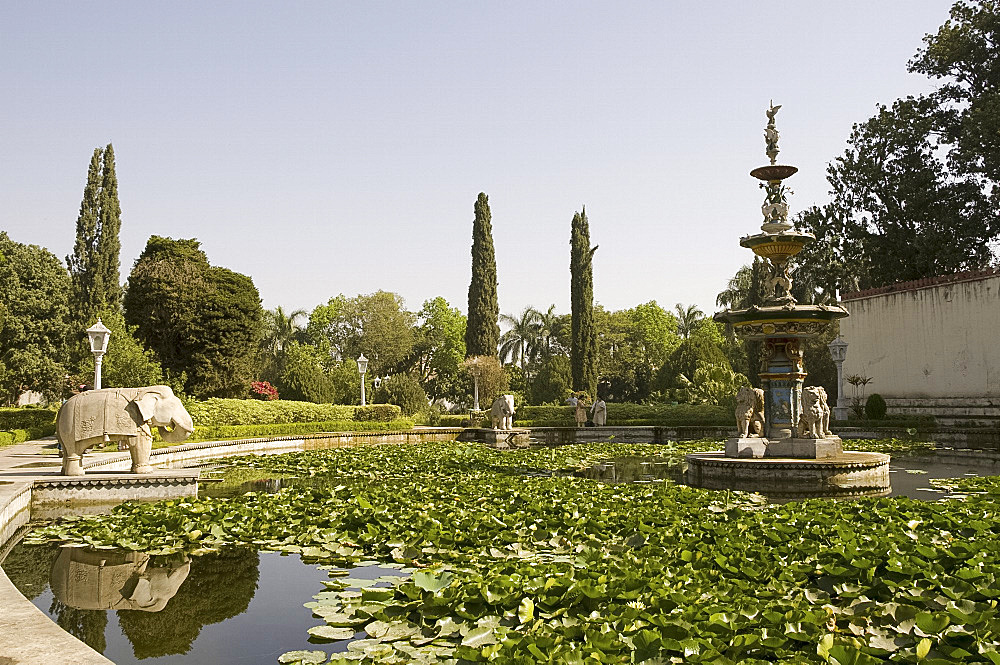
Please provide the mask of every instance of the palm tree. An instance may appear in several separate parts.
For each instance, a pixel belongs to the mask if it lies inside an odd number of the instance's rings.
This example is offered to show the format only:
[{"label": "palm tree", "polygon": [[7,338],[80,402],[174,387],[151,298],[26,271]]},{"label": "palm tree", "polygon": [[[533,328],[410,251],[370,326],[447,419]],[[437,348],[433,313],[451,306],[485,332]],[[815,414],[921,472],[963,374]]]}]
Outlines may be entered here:
[{"label": "palm tree", "polygon": [[691,305],[684,307],[681,303],[677,303],[675,309],[678,321],[678,333],[686,340],[695,329],[699,321],[704,317],[704,313],[695,305]]},{"label": "palm tree", "polygon": [[308,316],[307,312],[303,309],[299,309],[286,314],[280,305],[273,310],[266,310],[265,315],[265,332],[261,345],[266,354],[275,360],[283,355],[287,347],[293,342],[301,339],[305,329],[297,323],[298,319]]},{"label": "palm tree", "polygon": [[543,340],[542,327],[542,313],[528,305],[518,317],[504,314],[500,314],[500,322],[511,326],[500,338],[499,355],[503,362],[509,361],[519,365],[524,372],[527,362],[537,357],[542,347]]},{"label": "palm tree", "polygon": [[741,267],[729,281],[725,290],[717,295],[716,302],[718,306],[736,310],[748,308],[753,279],[753,267],[749,264]]},{"label": "palm tree", "polygon": [[564,316],[555,313],[555,306],[553,303],[544,313],[538,312],[538,321],[541,337],[542,347],[542,352],[547,356],[551,356],[554,343],[558,344],[558,340],[560,336],[568,332],[568,319]]}]

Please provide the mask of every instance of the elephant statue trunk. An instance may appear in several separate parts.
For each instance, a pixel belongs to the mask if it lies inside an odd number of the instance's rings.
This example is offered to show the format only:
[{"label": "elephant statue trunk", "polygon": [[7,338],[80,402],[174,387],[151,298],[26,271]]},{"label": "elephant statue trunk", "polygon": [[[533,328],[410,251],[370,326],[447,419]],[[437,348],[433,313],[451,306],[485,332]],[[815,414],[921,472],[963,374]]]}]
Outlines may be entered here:
[{"label": "elephant statue trunk", "polygon": [[194,431],[193,419],[168,386],[161,385],[138,388],[118,388],[87,391],[71,398],[62,405],[57,416],[57,437],[61,444],[63,458],[62,475],[84,475],[81,458],[87,449],[100,443],[111,441],[125,441],[131,452],[133,473],[149,473],[153,470],[149,463],[152,444],[152,427],[157,427],[167,442],[174,443],[182,441]]}]

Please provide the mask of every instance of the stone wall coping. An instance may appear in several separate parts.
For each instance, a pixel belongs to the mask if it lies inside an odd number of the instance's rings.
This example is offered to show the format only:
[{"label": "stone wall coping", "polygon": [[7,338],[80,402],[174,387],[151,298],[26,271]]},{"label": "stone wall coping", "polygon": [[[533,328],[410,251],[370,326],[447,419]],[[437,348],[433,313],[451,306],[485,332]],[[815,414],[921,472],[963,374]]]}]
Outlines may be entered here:
[{"label": "stone wall coping", "polygon": [[980,281],[1000,274],[1000,269],[988,268],[990,269],[965,271],[949,275],[943,275],[915,280],[900,282],[881,287],[857,291],[841,295],[841,301],[851,301],[894,293],[913,291],[945,285],[971,281]]}]

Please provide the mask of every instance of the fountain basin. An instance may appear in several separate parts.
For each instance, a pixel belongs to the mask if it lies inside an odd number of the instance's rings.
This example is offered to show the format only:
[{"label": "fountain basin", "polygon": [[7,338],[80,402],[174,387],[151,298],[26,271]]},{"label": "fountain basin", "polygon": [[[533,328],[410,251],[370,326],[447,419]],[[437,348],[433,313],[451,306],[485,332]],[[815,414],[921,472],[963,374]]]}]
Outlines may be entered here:
[{"label": "fountain basin", "polygon": [[723,451],[690,454],[685,457],[688,465],[686,480],[689,485],[706,489],[729,489],[779,495],[785,493],[797,495],[836,496],[881,495],[890,493],[889,466],[890,456],[886,454],[848,451],[836,457],[816,459],[780,458],[745,458],[727,457]]}]

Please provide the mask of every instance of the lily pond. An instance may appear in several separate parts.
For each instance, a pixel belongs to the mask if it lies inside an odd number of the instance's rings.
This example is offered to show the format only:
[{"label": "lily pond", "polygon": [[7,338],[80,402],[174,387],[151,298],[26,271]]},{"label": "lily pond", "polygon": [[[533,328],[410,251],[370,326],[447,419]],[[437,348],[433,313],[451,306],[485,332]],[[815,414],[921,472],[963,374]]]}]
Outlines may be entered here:
[{"label": "lily pond", "polygon": [[783,663],[1000,663],[1000,480],[989,465],[940,460],[923,445],[891,440],[851,442],[851,448],[893,453],[891,497],[773,502],[757,494],[693,489],[676,482],[684,453],[719,447],[717,442],[665,445],[599,443],[503,452],[465,443],[365,446],[230,460],[221,483],[208,484],[200,498],[120,505],[109,514],[74,517],[37,525],[1,564],[21,591],[63,627],[118,663]]}]

